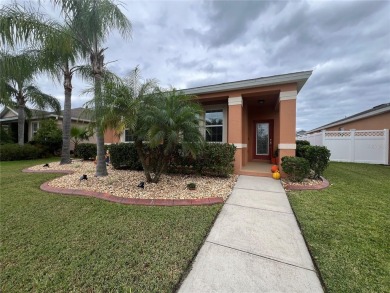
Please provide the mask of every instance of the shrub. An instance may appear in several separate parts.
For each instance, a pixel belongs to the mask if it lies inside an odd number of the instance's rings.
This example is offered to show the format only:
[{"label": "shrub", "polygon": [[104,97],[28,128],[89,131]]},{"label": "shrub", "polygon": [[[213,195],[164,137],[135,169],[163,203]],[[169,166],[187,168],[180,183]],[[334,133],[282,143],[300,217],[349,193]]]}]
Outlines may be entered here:
[{"label": "shrub", "polygon": [[40,127],[36,133],[33,138],[35,144],[38,144],[43,146],[47,148],[47,150],[52,154],[56,154],[54,153],[60,149],[61,149],[62,143],[62,130],[58,128],[58,125],[57,125],[55,120],[49,119],[48,120],[44,120],[40,123]]},{"label": "shrub", "polygon": [[3,145],[0,145],[0,161],[4,161],[25,160],[36,159],[40,158],[45,157],[45,149],[39,146],[35,146],[28,144],[21,146],[17,144],[7,144]]},{"label": "shrub", "polygon": [[324,170],[325,170],[328,165],[330,156],[331,155],[329,150],[324,146],[306,146],[303,154],[304,158],[308,160],[310,167],[314,172],[314,178],[318,178],[323,175]]},{"label": "shrub", "polygon": [[84,159],[84,160],[95,159],[95,158],[97,154],[97,148],[96,144],[90,143],[81,143],[79,144],[78,144],[76,149],[75,150],[75,155]]},{"label": "shrub", "polygon": [[288,176],[288,177],[291,181],[298,182],[302,181],[305,178],[309,175],[310,169],[309,163],[306,159],[298,157],[289,157],[287,156],[282,158],[282,162],[281,165],[283,169],[283,170]]},{"label": "shrub", "polygon": [[310,146],[310,142],[305,140],[297,140],[296,143],[296,156],[299,157],[304,157],[304,152],[307,146]]},{"label": "shrub", "polygon": [[[234,145],[209,143],[205,145],[200,154],[195,158],[190,155],[184,155],[180,146],[178,146],[172,155],[166,171],[169,173],[195,174],[226,177],[233,173],[234,167],[234,156],[236,148]],[[114,168],[117,169],[121,169],[142,170],[142,166],[139,160],[137,152],[133,144],[120,143],[110,146],[111,161]],[[154,162],[150,162],[150,166],[154,166]],[[150,156],[151,160],[153,160],[154,156]],[[146,154],[149,150],[145,150]]]},{"label": "shrub", "polygon": [[137,151],[133,143],[122,143],[118,144],[114,144],[110,145],[110,158],[112,166],[116,169],[142,170],[142,165],[140,161],[138,156]]},{"label": "shrub", "polygon": [[0,126],[0,143],[1,145],[6,144],[10,144],[14,143],[13,138],[12,132],[11,132],[10,128],[6,129]]}]

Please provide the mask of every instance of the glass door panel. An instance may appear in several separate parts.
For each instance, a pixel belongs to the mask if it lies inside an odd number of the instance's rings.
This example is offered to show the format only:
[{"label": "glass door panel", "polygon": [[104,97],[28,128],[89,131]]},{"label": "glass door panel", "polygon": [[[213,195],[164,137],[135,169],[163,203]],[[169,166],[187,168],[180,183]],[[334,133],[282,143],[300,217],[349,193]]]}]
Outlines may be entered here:
[{"label": "glass door panel", "polygon": [[270,140],[269,133],[269,123],[256,123],[256,155],[268,156],[269,154],[269,145],[270,143],[269,138]]}]

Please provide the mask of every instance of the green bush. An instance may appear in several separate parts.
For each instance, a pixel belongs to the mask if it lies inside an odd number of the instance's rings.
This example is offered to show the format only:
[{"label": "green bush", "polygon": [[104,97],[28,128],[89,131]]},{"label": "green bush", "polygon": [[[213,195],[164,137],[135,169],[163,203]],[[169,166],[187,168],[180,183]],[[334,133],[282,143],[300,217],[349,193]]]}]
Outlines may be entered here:
[{"label": "green bush", "polygon": [[236,148],[234,145],[213,143],[206,143],[200,153],[195,158],[190,155],[184,155],[180,147],[177,150],[174,154],[168,167],[168,172],[173,173],[189,174],[196,173],[196,174],[213,176],[226,177],[233,173],[234,167],[234,156]]},{"label": "green bush", "polygon": [[0,143],[1,145],[6,144],[10,144],[14,143],[13,138],[13,136],[10,129],[4,129],[4,128],[0,126]]},{"label": "green bush", "polygon": [[292,181],[296,182],[300,182],[309,175],[310,169],[309,163],[306,159],[299,157],[293,157],[285,156],[282,159],[281,167],[282,165],[283,170],[288,176],[288,178]]},{"label": "green bush", "polygon": [[28,160],[35,159],[36,159],[45,157],[46,153],[45,149],[39,146],[35,146],[28,144],[23,145],[25,146],[21,146],[17,144],[6,144],[4,145],[0,145],[0,161]]},{"label": "green bush", "polygon": [[58,126],[55,120],[50,119],[40,122],[40,126],[33,138],[34,143],[41,145],[47,148],[47,149],[51,154],[55,154],[59,150],[61,149],[62,145],[62,130]]},{"label": "green bush", "polygon": [[314,172],[314,178],[318,178],[323,175],[324,170],[325,170],[328,165],[330,157],[330,151],[324,146],[306,146],[304,150],[303,157],[308,160],[310,167]]},{"label": "green bush", "polygon": [[310,146],[310,142],[305,140],[297,140],[296,143],[296,156],[299,157],[304,157],[304,152],[307,146]]},{"label": "green bush", "polygon": [[90,143],[80,143],[81,144],[78,144],[76,150],[75,148],[75,153],[76,157],[79,157],[84,159],[85,160],[93,159],[94,160],[97,154],[97,148],[96,144]]},{"label": "green bush", "polygon": [[[236,146],[227,144],[207,143],[204,147],[200,154],[195,158],[190,155],[184,155],[180,145],[172,155],[167,169],[167,173],[194,174],[216,176],[226,177],[233,173],[234,167],[233,163]],[[115,169],[121,169],[142,170],[142,166],[139,160],[137,152],[133,144],[114,144],[110,146],[111,163]]]},{"label": "green bush", "polygon": [[114,144],[110,145],[110,159],[112,166],[116,169],[142,170],[143,168],[138,156],[137,151],[133,143],[121,143],[119,144]]}]

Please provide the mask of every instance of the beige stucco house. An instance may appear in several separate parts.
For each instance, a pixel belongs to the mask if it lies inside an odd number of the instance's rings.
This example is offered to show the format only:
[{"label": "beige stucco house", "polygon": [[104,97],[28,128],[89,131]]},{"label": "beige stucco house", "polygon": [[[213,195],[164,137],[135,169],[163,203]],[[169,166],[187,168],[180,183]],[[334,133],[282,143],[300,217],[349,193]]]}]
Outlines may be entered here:
[{"label": "beige stucco house", "polygon": [[[54,112],[50,112],[37,110],[31,110],[31,118],[26,119],[25,126],[25,142],[31,141],[34,135],[40,126],[41,121],[45,119],[54,119],[60,129],[62,129],[63,111],[58,114]],[[0,127],[11,130],[15,137],[15,142],[17,141],[18,123],[18,115],[17,111],[9,107],[5,107],[0,114]],[[88,126],[91,121],[86,114],[83,114],[84,108],[75,108],[71,110],[71,127],[84,127]],[[96,139],[94,135],[87,142],[96,143]],[[74,146],[71,142],[71,150]]]},{"label": "beige stucco house", "polygon": [[[205,118],[204,133],[206,141],[217,143],[233,143],[237,148],[235,156],[235,173],[262,176],[271,176],[270,165],[271,159],[276,149],[279,149],[279,157],[288,156],[295,156],[296,142],[296,101],[299,93],[311,75],[312,71],[300,72],[271,76],[192,88],[182,90],[187,94],[194,95],[204,108]],[[130,134],[126,131],[118,139],[111,130],[105,133],[105,143],[125,142],[131,140]]]}]

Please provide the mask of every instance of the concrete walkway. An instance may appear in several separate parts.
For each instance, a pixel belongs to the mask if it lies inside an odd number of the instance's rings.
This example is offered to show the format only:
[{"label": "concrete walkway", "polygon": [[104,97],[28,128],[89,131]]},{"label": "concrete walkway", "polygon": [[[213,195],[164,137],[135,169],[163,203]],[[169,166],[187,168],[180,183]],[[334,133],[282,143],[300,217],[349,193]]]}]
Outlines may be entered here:
[{"label": "concrete walkway", "polygon": [[245,176],[240,176],[233,190],[232,194],[224,206],[195,260],[192,269],[180,288],[178,293],[195,292],[302,292],[323,292],[323,290],[310,256],[285,193],[279,181],[269,178]]}]

